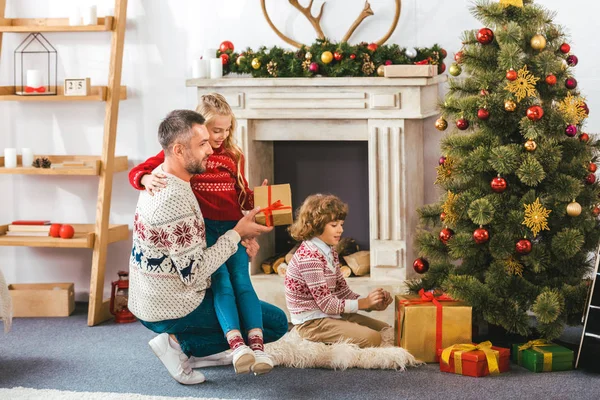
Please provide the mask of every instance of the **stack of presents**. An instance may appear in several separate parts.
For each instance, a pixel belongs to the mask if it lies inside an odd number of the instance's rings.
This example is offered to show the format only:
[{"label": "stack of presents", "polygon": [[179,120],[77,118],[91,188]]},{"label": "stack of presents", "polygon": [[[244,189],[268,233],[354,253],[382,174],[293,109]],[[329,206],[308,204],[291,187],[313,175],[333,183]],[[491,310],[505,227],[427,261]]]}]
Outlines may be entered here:
[{"label": "stack of presents", "polygon": [[463,302],[453,300],[445,295],[435,295],[429,292],[420,291],[418,296],[406,295],[396,295],[396,337],[398,345],[404,348],[420,360],[429,363],[439,363],[440,371],[475,377],[500,374],[509,370],[511,361],[533,372],[565,371],[573,368],[574,352],[566,348],[541,339],[528,342],[512,344],[512,349],[494,346],[491,342],[472,343],[472,308]]}]

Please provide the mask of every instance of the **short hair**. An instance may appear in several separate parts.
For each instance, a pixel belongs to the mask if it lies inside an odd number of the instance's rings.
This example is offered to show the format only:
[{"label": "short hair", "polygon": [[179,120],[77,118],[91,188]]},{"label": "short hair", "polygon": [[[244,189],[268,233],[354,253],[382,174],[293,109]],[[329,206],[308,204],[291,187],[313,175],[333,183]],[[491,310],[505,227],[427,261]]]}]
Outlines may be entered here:
[{"label": "short hair", "polygon": [[168,153],[172,145],[176,143],[188,144],[192,136],[192,129],[195,124],[203,125],[205,121],[204,117],[198,112],[190,110],[173,110],[164,119],[159,126],[158,133],[158,140],[164,151]]},{"label": "short hair", "polygon": [[296,218],[294,222],[288,229],[291,236],[298,241],[308,240],[323,233],[326,225],[333,221],[341,221],[345,220],[348,213],[348,205],[335,195],[327,194],[315,194],[307,197],[296,213]]}]

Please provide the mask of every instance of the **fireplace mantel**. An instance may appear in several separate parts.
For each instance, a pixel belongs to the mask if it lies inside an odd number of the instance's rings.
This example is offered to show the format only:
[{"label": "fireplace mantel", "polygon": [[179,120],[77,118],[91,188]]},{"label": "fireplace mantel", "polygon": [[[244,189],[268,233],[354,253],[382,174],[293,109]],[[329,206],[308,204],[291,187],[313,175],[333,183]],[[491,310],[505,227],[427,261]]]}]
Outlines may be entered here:
[{"label": "fireplace mantel", "polygon": [[[364,288],[389,285],[398,291],[404,281],[415,276],[412,268],[414,235],[418,219],[416,210],[424,201],[423,154],[423,120],[437,114],[438,86],[447,79],[445,75],[428,78],[251,78],[195,79],[186,81],[187,87],[197,87],[198,97],[211,92],[218,92],[225,96],[238,119],[237,141],[246,155],[246,170],[251,186],[261,184],[263,177],[273,181],[273,141],[307,140],[367,141],[369,158],[369,201],[371,272],[369,278],[353,278]],[[274,253],[274,235],[261,237],[261,250],[251,268],[252,279],[261,297],[285,308],[285,303],[263,294],[259,288],[261,280],[267,278],[261,276],[260,261]]]}]

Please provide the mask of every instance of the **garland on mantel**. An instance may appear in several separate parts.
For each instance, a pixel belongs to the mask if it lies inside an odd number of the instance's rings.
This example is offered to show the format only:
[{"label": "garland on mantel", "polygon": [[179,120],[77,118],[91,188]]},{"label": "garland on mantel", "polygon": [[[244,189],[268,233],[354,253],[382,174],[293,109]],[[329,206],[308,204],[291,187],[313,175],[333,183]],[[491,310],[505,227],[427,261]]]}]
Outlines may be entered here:
[{"label": "garland on mantel", "polygon": [[445,69],[444,59],[447,55],[446,51],[437,44],[429,48],[420,48],[410,49],[402,48],[395,44],[378,46],[374,43],[368,44],[363,42],[357,45],[352,45],[346,42],[334,43],[327,40],[318,39],[312,46],[304,46],[298,50],[283,49],[276,46],[269,49],[263,45],[256,52],[249,47],[241,53],[234,52],[232,42],[223,42],[217,52],[217,56],[222,58],[224,76],[231,73],[250,74],[254,77],[261,78],[290,77],[310,77],[318,75],[326,77],[362,77],[383,76],[383,65],[404,64],[402,65],[423,64],[438,65],[438,72],[443,73]]}]

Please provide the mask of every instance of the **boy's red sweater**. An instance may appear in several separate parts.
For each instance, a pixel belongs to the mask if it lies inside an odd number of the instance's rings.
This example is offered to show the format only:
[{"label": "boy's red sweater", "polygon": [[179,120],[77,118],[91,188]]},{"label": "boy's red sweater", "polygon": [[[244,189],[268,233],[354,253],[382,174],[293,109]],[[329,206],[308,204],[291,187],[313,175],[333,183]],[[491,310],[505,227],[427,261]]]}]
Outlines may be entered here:
[{"label": "boy's red sweater", "polygon": [[[222,148],[214,149],[214,153],[208,157],[206,171],[191,178],[190,184],[200,206],[204,218],[213,220],[226,221],[238,220],[243,217],[242,210],[250,210],[254,208],[254,194],[249,188],[244,172],[244,162],[243,155],[240,163],[241,167],[241,174],[247,196],[245,201],[240,208],[238,198],[241,190],[237,182],[237,166],[235,160]],[[144,175],[152,173],[153,170],[164,162],[164,151],[161,152],[135,167],[129,173],[129,179],[132,186],[140,191],[145,189],[141,184],[141,180]]]}]

